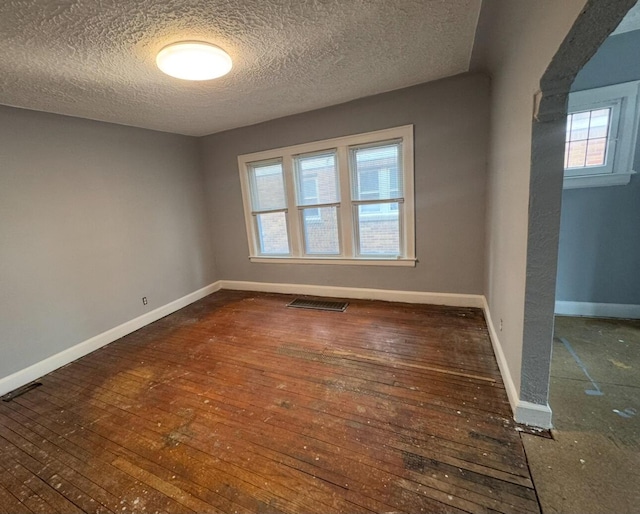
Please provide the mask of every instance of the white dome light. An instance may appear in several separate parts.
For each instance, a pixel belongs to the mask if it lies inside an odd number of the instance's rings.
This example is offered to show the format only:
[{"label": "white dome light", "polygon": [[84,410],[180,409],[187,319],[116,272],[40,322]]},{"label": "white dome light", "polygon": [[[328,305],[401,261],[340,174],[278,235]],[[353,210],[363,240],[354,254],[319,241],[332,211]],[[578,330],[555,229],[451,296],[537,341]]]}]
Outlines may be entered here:
[{"label": "white dome light", "polygon": [[209,43],[190,41],[185,41],[171,44],[163,48],[157,55],[156,62],[161,71],[173,77],[186,80],[198,81],[209,80],[220,77],[228,73],[232,67],[232,61],[229,55],[222,49]]}]

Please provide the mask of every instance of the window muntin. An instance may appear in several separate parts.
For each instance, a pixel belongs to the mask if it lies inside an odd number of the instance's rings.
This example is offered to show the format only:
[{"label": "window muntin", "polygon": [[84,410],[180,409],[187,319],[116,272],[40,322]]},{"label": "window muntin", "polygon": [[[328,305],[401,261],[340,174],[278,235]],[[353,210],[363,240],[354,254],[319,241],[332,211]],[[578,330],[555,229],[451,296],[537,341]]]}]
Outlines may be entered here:
[{"label": "window muntin", "polygon": [[[249,242],[250,258],[253,262],[286,262],[347,264],[351,263],[415,266],[415,224],[413,206],[413,127],[409,125],[391,129],[265,151],[238,157]],[[255,169],[278,163],[280,168],[270,172],[278,177],[284,190],[273,189],[278,198],[265,198],[266,185],[256,194]],[[261,216],[258,224],[256,207],[265,208],[271,212],[281,212],[278,226],[281,239],[278,244],[269,244],[265,219]],[[257,176],[267,175],[267,169]],[[289,254],[279,253],[288,248]],[[284,240],[285,228],[287,237],[285,245]]]}]

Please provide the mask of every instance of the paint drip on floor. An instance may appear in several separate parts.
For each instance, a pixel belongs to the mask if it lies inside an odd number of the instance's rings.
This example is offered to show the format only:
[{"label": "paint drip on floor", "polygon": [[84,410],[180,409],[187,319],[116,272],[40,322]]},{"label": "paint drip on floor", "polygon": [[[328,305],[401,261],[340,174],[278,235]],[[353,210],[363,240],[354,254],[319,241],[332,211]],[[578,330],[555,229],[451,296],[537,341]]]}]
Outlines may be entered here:
[{"label": "paint drip on floor", "polygon": [[600,389],[597,383],[593,379],[590,375],[586,366],[582,361],[574,350],[571,346],[569,342],[566,338],[560,337],[559,339],[574,359],[577,364],[592,384],[593,388],[584,390],[586,394],[592,396],[603,396],[604,394]]},{"label": "paint drip on floor", "polygon": [[613,409],[613,412],[620,416],[624,418],[631,418],[637,414],[637,413],[636,409],[632,408],[627,408],[623,410]]}]

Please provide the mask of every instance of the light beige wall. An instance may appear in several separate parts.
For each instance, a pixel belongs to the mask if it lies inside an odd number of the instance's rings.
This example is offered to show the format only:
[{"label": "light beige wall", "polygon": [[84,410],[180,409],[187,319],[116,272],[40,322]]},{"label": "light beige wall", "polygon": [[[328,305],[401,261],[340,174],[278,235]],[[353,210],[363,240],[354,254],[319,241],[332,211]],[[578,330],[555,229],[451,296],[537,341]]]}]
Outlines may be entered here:
[{"label": "light beige wall", "polygon": [[[207,285],[216,279],[196,139],[187,137],[0,106],[0,379],[63,350]],[[140,300],[144,295],[149,299],[146,307]]]}]

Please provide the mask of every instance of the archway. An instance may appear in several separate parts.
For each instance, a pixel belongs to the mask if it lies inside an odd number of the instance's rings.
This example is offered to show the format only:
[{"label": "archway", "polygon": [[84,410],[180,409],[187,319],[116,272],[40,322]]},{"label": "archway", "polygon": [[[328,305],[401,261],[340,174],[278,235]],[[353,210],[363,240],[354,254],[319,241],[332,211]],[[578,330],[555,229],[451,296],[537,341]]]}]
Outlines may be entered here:
[{"label": "archway", "polygon": [[[532,139],[524,317],[520,400],[531,406],[547,405],[549,390],[549,375],[552,349],[558,245],[563,176],[563,166],[568,93],[575,76],[600,46],[637,0],[589,0],[555,55],[541,79],[532,128]],[[542,416],[542,425],[546,419]]]}]

